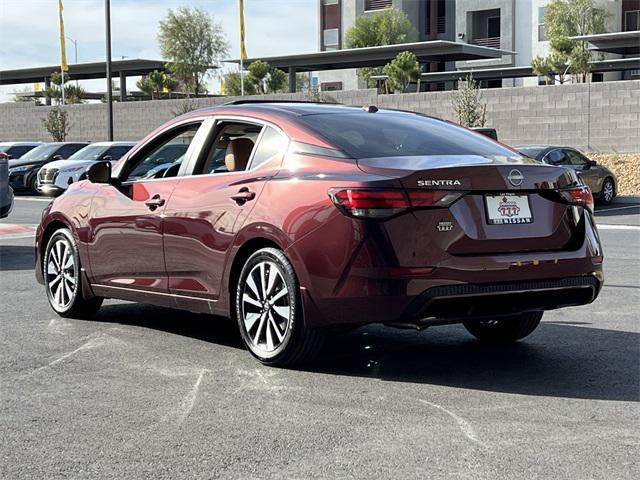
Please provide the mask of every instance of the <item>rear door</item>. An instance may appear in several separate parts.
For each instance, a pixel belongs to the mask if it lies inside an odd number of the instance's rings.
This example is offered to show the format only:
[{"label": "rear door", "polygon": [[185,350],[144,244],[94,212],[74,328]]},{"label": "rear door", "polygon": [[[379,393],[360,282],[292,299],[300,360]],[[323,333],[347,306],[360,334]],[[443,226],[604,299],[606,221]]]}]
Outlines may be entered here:
[{"label": "rear door", "polygon": [[132,173],[149,163],[153,163],[155,153],[169,145],[182,145],[188,149],[195,148],[195,140],[203,120],[192,120],[165,130],[129,157],[120,174],[122,185],[101,185],[101,191],[93,198],[90,228],[90,263],[93,282],[115,289],[129,289],[159,293],[168,293],[167,278],[163,250],[163,216],[166,206],[179,179],[175,177],[146,179]]},{"label": "rear door", "polygon": [[570,167],[576,171],[582,178],[586,185],[588,185],[593,193],[598,193],[600,189],[601,172],[599,167],[591,165],[588,159],[577,151],[570,149],[566,149],[566,153],[569,160]]},{"label": "rear door", "polygon": [[[171,293],[200,298],[215,299],[219,296],[222,277],[230,249],[245,220],[258,201],[265,182],[278,172],[289,141],[282,131],[274,126],[255,121],[219,118],[210,134],[205,147],[198,158],[191,158],[188,170],[190,174],[182,178],[164,212],[165,219],[164,236],[166,265],[169,278],[169,289]],[[244,159],[237,158],[234,171],[228,171],[225,158],[231,154],[231,142],[253,144],[248,157]]]}]

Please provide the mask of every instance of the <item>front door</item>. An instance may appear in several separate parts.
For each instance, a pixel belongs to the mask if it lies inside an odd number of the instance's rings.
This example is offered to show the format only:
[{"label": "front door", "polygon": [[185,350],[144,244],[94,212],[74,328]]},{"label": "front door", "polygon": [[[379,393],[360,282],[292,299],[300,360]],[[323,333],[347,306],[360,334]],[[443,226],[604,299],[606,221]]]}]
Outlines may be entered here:
[{"label": "front door", "polygon": [[[90,231],[90,262],[92,283],[115,289],[120,289],[168,294],[168,284],[163,251],[163,214],[179,180],[177,168],[169,168],[173,165],[179,167],[190,149],[191,144],[202,122],[197,121],[176,127],[167,132],[163,132],[136,151],[128,158],[119,175],[122,180],[120,185],[102,185],[102,191],[93,198]],[[162,152],[165,169],[160,171],[157,164],[158,152]],[[171,157],[167,152],[174,152]]]},{"label": "front door", "polygon": [[219,120],[199,158],[193,164],[192,175],[183,176],[165,211],[164,237],[166,266],[169,278],[169,289],[172,294],[216,300],[220,293],[221,281],[228,253],[247,217],[256,204],[266,181],[278,172],[282,158],[288,144],[288,138],[275,128],[258,124]]},{"label": "front door", "polygon": [[566,150],[567,156],[569,160],[569,166],[579,174],[585,183],[591,190],[596,195],[600,190],[600,177],[601,173],[598,167],[590,164],[588,159],[581,154],[573,150]]}]

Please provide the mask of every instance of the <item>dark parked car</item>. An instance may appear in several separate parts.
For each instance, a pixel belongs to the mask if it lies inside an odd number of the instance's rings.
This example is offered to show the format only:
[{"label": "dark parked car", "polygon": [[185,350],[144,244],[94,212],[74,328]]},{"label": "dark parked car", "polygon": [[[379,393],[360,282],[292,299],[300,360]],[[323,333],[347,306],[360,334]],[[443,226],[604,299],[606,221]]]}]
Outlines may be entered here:
[{"label": "dark parked car", "polygon": [[9,161],[9,181],[14,190],[19,191],[29,191],[33,193],[38,193],[37,186],[37,174],[39,170],[43,165],[52,161],[66,159],[74,153],[87,145],[87,142],[55,142],[43,144],[29,151],[19,159]]},{"label": "dark parked car", "polygon": [[[601,288],[603,255],[591,210],[592,194],[572,169],[545,165],[451,123],[411,113],[305,103],[241,103],[195,111],[168,122],[139,143],[111,171],[108,162],[94,163],[87,172],[88,180],[75,183],[45,209],[37,234],[37,279],[44,284],[51,307],[62,316],[92,316],[105,298],[117,298],[234,317],[247,348],[263,364],[288,365],[308,359],[319,349],[327,329],[375,323],[407,328],[462,322],[479,340],[510,342],[526,337],[537,327],[545,310],[593,302]],[[161,177],[146,179],[133,174],[168,144],[188,144],[187,152],[177,168],[167,169]]]},{"label": "dark parked car", "polygon": [[0,157],[0,218],[5,218],[12,210],[14,198],[12,189],[9,185],[8,178],[8,159]]},{"label": "dark parked car", "polygon": [[0,142],[0,153],[4,154],[5,158],[12,159],[18,159],[31,150],[36,147],[43,144],[41,142]]},{"label": "dark parked car", "polygon": [[578,173],[578,174],[589,187],[600,204],[609,205],[616,196],[617,188],[617,179],[613,172],[607,168],[590,159],[574,148],[562,146],[540,145],[514,147],[524,155],[551,165],[564,166],[572,169]]}]

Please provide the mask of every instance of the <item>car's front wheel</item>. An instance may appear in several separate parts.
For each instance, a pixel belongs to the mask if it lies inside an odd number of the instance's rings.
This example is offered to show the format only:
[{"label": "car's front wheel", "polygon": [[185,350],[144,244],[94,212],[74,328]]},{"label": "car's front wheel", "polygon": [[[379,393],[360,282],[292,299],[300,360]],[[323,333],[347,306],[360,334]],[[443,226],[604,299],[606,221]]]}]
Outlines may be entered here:
[{"label": "car's front wheel", "polygon": [[304,322],[299,283],[293,267],[284,253],[276,248],[263,248],[252,254],[247,260],[242,270],[236,287],[235,304],[235,314],[244,344],[261,363],[272,366],[287,366],[308,361],[318,352],[324,339],[324,331],[306,328]]},{"label": "car's front wheel", "polygon": [[81,269],[80,259],[76,243],[71,232],[65,228],[61,228],[54,233],[47,244],[44,257],[43,270],[46,292],[51,307],[61,316],[75,318],[90,318],[97,312],[102,303],[102,298],[85,299],[82,292]]},{"label": "car's front wheel", "polygon": [[543,316],[543,312],[529,312],[514,316],[493,320],[471,320],[464,323],[465,328],[474,336],[482,341],[493,343],[510,343],[524,338],[533,332],[539,324]]}]

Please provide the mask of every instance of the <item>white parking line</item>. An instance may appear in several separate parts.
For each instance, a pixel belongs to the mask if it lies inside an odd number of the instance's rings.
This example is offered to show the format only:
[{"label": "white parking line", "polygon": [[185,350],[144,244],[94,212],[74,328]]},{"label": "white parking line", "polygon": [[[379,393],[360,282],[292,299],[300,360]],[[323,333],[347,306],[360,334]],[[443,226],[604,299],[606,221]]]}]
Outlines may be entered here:
[{"label": "white parking line", "polygon": [[640,204],[636,204],[638,205],[634,205],[619,207],[609,208],[598,210],[596,210],[596,214],[600,212],[605,212],[614,211],[618,210],[631,209],[635,208],[636,209],[640,208]]},{"label": "white parking line", "polygon": [[605,224],[597,224],[597,228],[600,230],[640,230],[640,226],[636,225],[627,225]]},{"label": "white parking line", "polygon": [[23,200],[24,201],[33,201],[46,202],[50,202],[54,199],[50,198],[40,197],[17,197],[17,196],[13,198],[17,201]]}]

